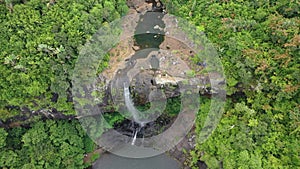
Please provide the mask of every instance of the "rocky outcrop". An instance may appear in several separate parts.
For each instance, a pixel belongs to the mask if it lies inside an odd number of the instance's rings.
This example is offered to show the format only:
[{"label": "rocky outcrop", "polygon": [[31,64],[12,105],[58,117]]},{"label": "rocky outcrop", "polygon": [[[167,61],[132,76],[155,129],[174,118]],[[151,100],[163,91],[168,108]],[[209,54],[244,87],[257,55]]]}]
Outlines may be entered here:
[{"label": "rocky outcrop", "polygon": [[0,118],[0,127],[7,128],[11,128],[20,126],[27,127],[29,126],[31,122],[34,117],[38,117],[41,119],[54,119],[58,120],[62,119],[67,120],[72,120],[78,118],[74,115],[66,115],[63,113],[58,111],[54,108],[50,109],[42,109],[35,111],[29,110],[28,108],[24,107],[20,108],[18,107],[14,107],[15,110],[22,112],[20,115],[9,118],[4,121],[3,122]]}]

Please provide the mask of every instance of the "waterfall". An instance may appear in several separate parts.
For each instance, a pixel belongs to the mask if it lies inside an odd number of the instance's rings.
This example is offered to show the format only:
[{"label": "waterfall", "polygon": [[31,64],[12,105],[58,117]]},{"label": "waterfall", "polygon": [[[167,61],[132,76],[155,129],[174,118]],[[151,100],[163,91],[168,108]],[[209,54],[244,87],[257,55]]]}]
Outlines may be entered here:
[{"label": "waterfall", "polygon": [[126,86],[125,82],[124,84],[124,92],[125,104],[128,110],[131,114],[133,118],[134,122],[138,123],[139,125],[138,129],[135,129],[135,130],[132,142],[131,141],[131,145],[133,145],[135,144],[138,132],[144,127],[147,122],[148,121],[144,121],[140,120],[139,115],[141,112],[137,110],[134,106],[134,104],[130,97],[129,86]]},{"label": "waterfall", "polygon": [[133,120],[137,123],[142,127],[144,127],[145,123],[147,123],[147,121],[144,121],[140,120],[139,115],[140,113],[141,115],[141,112],[137,110],[134,106],[134,104],[131,99],[130,97],[129,86],[128,88],[124,82],[124,92],[125,104],[128,110],[131,114],[133,118]]},{"label": "waterfall", "polygon": [[138,134],[139,130],[136,130],[132,141],[131,144],[132,145],[134,145],[137,137],[137,132]]}]

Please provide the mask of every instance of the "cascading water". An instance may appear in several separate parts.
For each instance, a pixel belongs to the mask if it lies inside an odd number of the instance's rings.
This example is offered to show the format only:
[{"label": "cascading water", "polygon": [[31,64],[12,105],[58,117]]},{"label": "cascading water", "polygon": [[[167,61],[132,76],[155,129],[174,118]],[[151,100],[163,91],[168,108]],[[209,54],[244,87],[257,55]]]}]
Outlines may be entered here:
[{"label": "cascading water", "polygon": [[[144,58],[153,51],[158,51],[160,45],[164,40],[164,31],[155,29],[153,28],[158,26],[164,29],[165,25],[162,20],[164,13],[164,9],[163,4],[159,1],[148,1],[153,3],[153,7],[152,11],[147,11],[145,14],[141,15],[139,22],[135,29],[135,46],[139,46],[139,49],[131,58],[132,61],[142,58]],[[158,109],[163,110],[166,105],[166,101],[161,100],[156,102],[151,102],[152,105],[148,111],[142,112],[136,109],[132,100],[130,96],[129,85],[125,82],[123,87],[124,91],[125,104],[132,117],[134,122],[138,123],[139,127],[134,129],[135,130],[131,144],[134,145],[136,141],[137,136],[140,130],[149,122],[155,120],[154,116],[155,114],[159,115],[159,113],[154,112]],[[150,29],[152,33],[142,33],[144,32],[148,32]],[[151,117],[144,118],[148,115],[153,115]],[[154,94],[158,94],[158,92],[153,92]],[[127,71],[122,71],[125,72]]]},{"label": "cascading water", "polygon": [[126,83],[124,83],[124,92],[125,104],[132,116],[134,121],[140,125],[142,128],[147,122],[148,121],[144,121],[140,120],[139,114],[140,116],[141,112],[138,111],[134,106],[134,104],[131,99],[130,96],[129,86],[126,85]]},{"label": "cascading water", "polygon": [[131,145],[134,145],[137,137],[138,132],[144,127],[147,122],[148,124],[148,121],[146,121],[140,120],[139,115],[142,113],[134,107],[134,104],[131,99],[130,96],[129,86],[126,85],[126,83],[124,83],[124,92],[125,104],[132,116],[134,121],[139,124],[139,125],[138,129],[135,130],[132,142],[131,141]]},{"label": "cascading water", "polygon": [[131,144],[132,145],[134,145],[137,137],[137,134],[139,130],[136,130],[132,141]]}]

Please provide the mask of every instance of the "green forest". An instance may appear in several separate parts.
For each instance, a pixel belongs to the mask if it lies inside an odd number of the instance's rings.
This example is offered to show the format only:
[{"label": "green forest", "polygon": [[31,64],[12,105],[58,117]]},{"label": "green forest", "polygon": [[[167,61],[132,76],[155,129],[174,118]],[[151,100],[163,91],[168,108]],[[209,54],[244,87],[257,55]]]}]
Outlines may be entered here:
[{"label": "green forest", "polygon": [[[300,27],[300,2],[294,0],[163,0],[168,13],[185,19],[202,31],[213,44],[221,60],[226,76],[227,97],[224,113],[216,129],[208,140],[203,143],[197,141],[195,149],[189,152],[185,165],[193,169],[197,169],[198,160],[205,162],[208,168],[213,169],[221,168],[228,169],[295,169],[300,168]],[[71,90],[72,86],[71,81],[74,68],[80,50],[89,39],[103,26],[128,14],[129,10],[125,0],[0,0],[0,126],[0,168],[7,169],[29,168],[40,169],[44,168],[55,169],[65,168],[76,169],[89,167],[100,156],[92,152],[98,147],[87,135],[76,118]],[[196,134],[200,132],[210,103],[208,98],[197,116],[195,127]],[[124,119],[117,116],[109,115],[110,123],[116,123]],[[168,107],[167,111],[174,114],[174,110],[178,108],[175,103],[174,108]],[[85,154],[92,154],[91,160],[84,160]],[[47,112],[55,112],[57,115],[47,117]],[[100,66],[101,70],[108,66],[104,61]]]}]

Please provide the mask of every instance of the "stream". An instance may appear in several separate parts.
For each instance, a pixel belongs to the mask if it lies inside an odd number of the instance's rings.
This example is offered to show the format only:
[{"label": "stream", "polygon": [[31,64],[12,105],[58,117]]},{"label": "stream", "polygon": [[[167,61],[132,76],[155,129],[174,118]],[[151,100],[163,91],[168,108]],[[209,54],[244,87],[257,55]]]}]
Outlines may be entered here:
[{"label": "stream", "polygon": [[[139,136],[143,138],[143,133],[141,132],[148,122],[153,122],[161,115],[161,111],[165,109],[166,105],[166,98],[163,93],[156,89],[150,89],[149,85],[144,84],[135,86],[139,88],[144,88],[142,94],[148,98],[144,100],[151,100],[151,107],[144,111],[140,111],[136,108],[137,104],[136,100],[141,100],[137,93],[137,98],[132,98],[132,93],[131,88],[133,81],[140,72],[142,70],[136,70],[134,67],[138,60],[143,59],[149,60],[150,65],[151,69],[150,71],[154,72],[159,69],[159,61],[154,54],[150,60],[149,55],[154,52],[159,52],[161,44],[165,39],[163,28],[165,28],[165,24],[162,19],[164,15],[163,11],[157,12],[153,10],[140,15],[137,25],[134,32],[134,46],[137,47],[134,54],[130,56],[127,60],[126,67],[118,70],[118,74],[117,74],[112,82],[111,88],[117,90],[117,94],[112,97],[119,98],[123,97],[125,105],[120,101],[120,105],[119,112],[128,117],[132,120],[132,122],[137,124],[137,127],[134,127],[131,137],[130,145],[135,145],[136,140]],[[155,6],[154,1],[153,9],[157,9]],[[151,84],[155,80],[150,80]],[[124,93],[123,95],[120,93]]]},{"label": "stream", "polygon": [[[141,15],[138,23],[135,29],[135,44],[138,48],[128,61],[127,66],[123,69],[119,69],[119,75],[115,77],[115,87],[122,88],[124,95],[119,95],[125,98],[125,109],[129,112],[132,122],[136,124],[132,132],[131,139],[129,142],[130,146],[120,148],[116,154],[130,153],[132,150],[141,153],[141,157],[153,154],[159,154],[159,155],[147,158],[131,158],[123,157],[110,153],[102,154],[100,158],[93,164],[93,169],[179,169],[181,165],[175,160],[164,153],[162,154],[153,149],[149,148],[142,149],[141,147],[137,147],[136,142],[138,137],[144,137],[143,133],[143,129],[147,123],[155,121],[160,116],[156,112],[152,111],[155,107],[163,110],[166,105],[166,99],[164,98],[165,102],[161,101],[162,103],[158,102],[154,102],[148,110],[142,112],[135,108],[135,103],[131,97],[130,88],[130,77],[128,77],[128,73],[131,69],[138,59],[146,59],[150,53],[154,51],[159,51],[159,46],[164,40],[164,32],[161,30],[166,26],[162,20],[164,13],[160,12],[149,11],[142,15]],[[157,69],[159,64],[150,62],[150,64]],[[151,116],[142,117],[146,114],[151,114]],[[157,10],[154,4],[152,8]],[[152,92],[154,93],[159,96],[159,93]],[[143,33],[148,31],[152,33]],[[161,29],[153,29],[158,27]],[[148,95],[151,95],[149,91]]]}]

